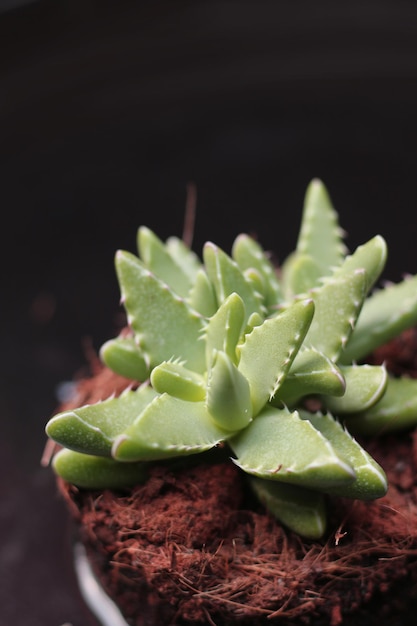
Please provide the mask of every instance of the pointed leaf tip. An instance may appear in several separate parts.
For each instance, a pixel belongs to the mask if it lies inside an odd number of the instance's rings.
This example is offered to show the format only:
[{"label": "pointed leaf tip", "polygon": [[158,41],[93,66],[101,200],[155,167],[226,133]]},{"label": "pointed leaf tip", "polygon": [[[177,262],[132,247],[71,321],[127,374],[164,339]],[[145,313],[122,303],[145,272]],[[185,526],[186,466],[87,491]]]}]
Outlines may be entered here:
[{"label": "pointed leaf tip", "polygon": [[209,412],[217,426],[228,431],[237,431],[247,426],[250,422],[252,418],[252,410],[249,385],[248,382],[225,352],[215,351],[213,357],[213,362],[208,376],[206,404]]},{"label": "pointed leaf tip", "polygon": [[[196,258],[194,254],[184,246],[179,251],[179,247],[174,244],[174,238],[173,237],[170,244],[164,244],[148,227],[142,226],[138,229],[137,238],[137,247],[141,258],[144,263],[158,278],[164,282],[180,296],[186,297],[192,285],[194,275],[190,270],[196,263]],[[184,259],[184,255],[188,255],[185,263]]]},{"label": "pointed leaf tip", "polygon": [[[118,256],[116,267],[123,300],[130,325],[135,334],[135,338],[142,349],[149,357],[151,368],[162,362],[175,358],[183,360],[187,367],[201,373],[205,371],[205,354],[204,345],[200,338],[204,323],[203,317],[195,311],[181,298],[147,269],[139,258],[132,254],[125,252]],[[176,322],[174,326],[172,322],[174,318]]]},{"label": "pointed leaf tip", "polygon": [[338,454],[328,439],[311,424],[301,418],[297,410],[291,413],[286,409],[267,407],[241,432],[230,439],[230,444],[237,457],[234,462],[246,472],[270,480],[275,480],[320,490],[353,482],[355,478],[355,472],[345,458]]},{"label": "pointed leaf tip", "polygon": [[240,296],[245,305],[246,321],[252,313],[256,312],[262,315],[265,313],[262,296],[256,292],[251,281],[249,281],[239,267],[237,263],[222,250],[211,242],[207,242],[203,249],[203,257],[208,277],[213,284],[219,306],[234,292]]},{"label": "pointed leaf tip", "polygon": [[207,368],[211,365],[213,350],[217,350],[225,352],[235,364],[237,360],[236,347],[242,332],[245,318],[245,307],[242,299],[237,293],[233,292],[224,301],[219,307],[216,312],[209,320],[205,329],[206,345],[206,358]]},{"label": "pointed leaf tip", "polygon": [[356,498],[366,500],[379,498],[385,495],[387,488],[387,479],[383,470],[375,460],[352,437],[341,424],[328,414],[311,414],[306,411],[300,411],[300,417],[310,422],[331,444],[336,453],[352,467],[355,473],[355,481],[342,485],[332,486],[325,490],[326,492],[343,497]]},{"label": "pointed leaf tip", "polygon": [[268,319],[262,324],[256,327],[245,337],[245,341],[240,348],[240,358],[238,369],[247,378],[250,388],[254,415],[256,415],[281,386],[301,345],[313,318],[314,310],[314,303],[310,298],[306,300],[294,303],[274,317]]},{"label": "pointed leaf tip", "polygon": [[319,265],[323,275],[330,275],[335,267],[341,264],[346,250],[342,238],[343,232],[339,225],[338,215],[334,208],[328,192],[326,188],[320,179],[313,179],[307,188],[304,200],[303,212],[299,236],[296,248],[296,253],[312,257]]}]

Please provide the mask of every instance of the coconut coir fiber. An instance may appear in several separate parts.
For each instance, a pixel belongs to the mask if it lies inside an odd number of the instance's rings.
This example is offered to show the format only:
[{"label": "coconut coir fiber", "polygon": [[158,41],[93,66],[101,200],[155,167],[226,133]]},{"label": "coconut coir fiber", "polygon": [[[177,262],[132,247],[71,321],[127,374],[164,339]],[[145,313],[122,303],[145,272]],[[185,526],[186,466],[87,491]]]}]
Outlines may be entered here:
[{"label": "coconut coir fiber", "polygon": [[[250,626],[273,624],[296,626],[304,624],[338,626],[342,624],[402,626],[414,623],[417,598],[417,436],[414,432],[380,437],[364,445],[386,471],[389,482],[388,495],[371,503],[333,498],[330,502],[328,532],[322,541],[305,541],[282,527],[249,495],[242,473],[230,463],[203,464],[174,470],[160,465],[151,470],[148,482],[129,490],[116,492],[80,490],[59,479],[58,485],[69,506],[94,569],[104,588],[120,607],[127,621],[134,626],[183,626],[187,625]],[[414,328],[372,355],[371,363],[385,362],[392,373],[417,376],[417,334]],[[95,363],[92,375],[79,381],[77,397],[62,408],[68,408],[105,398],[124,389],[128,382]]]}]

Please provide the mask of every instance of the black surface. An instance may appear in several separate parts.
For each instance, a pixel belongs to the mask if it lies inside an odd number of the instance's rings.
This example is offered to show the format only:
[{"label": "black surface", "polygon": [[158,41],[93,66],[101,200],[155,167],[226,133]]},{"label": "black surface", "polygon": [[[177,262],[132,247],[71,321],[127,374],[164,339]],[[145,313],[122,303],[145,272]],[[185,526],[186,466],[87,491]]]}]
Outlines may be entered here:
[{"label": "black surface", "polygon": [[1,465],[0,626],[82,626],[94,623],[82,605],[73,578],[66,510],[57,498],[52,473],[40,467],[44,425],[58,403],[56,389],[84,363],[84,341],[97,348],[113,334],[118,312],[118,291],[113,266],[114,251],[121,247],[134,251],[137,226],[147,224],[163,238],[182,233],[186,184],[194,181],[198,194],[195,246],[197,252],[208,238],[229,250],[234,237],[242,230],[256,235],[281,260],[294,247],[305,187],[313,176],[321,177],[328,187],[348,235],[347,244],[352,249],[378,232],[387,238],[390,251],[385,277],[397,281],[404,272],[417,272],[416,234],[417,94],[417,6],[412,2],[281,2],[277,3],[187,2],[74,2],[32,2],[0,13],[0,130],[1,282],[0,461]]}]

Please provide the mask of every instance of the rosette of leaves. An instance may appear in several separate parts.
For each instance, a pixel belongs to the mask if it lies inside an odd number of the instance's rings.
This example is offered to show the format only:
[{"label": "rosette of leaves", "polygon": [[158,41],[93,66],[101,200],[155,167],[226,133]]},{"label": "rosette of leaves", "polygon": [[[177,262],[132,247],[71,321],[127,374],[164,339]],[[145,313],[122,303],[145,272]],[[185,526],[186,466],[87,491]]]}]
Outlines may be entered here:
[{"label": "rosette of leaves", "polygon": [[387,492],[385,471],[353,436],[373,435],[399,428],[412,428],[417,422],[417,381],[389,376],[385,367],[362,363],[367,354],[417,322],[417,277],[408,277],[399,283],[376,287],[387,257],[387,244],[379,234],[349,254],[345,247],[337,213],[322,182],[314,179],[307,189],[297,246],[277,271],[258,242],[244,233],[236,238],[230,256],[212,242],[205,243],[201,259],[178,238],[172,237],[164,243],[145,226],[137,230],[138,255],[123,250],[116,253],[115,264],[129,331],[103,344],[100,353],[103,362],[117,373],[142,384],[130,386],[119,396],[58,414],[49,420],[45,432],[63,447],[53,458],[54,471],[69,481],[83,488],[115,488],[145,481],[150,463],[208,460],[220,451],[241,469],[259,500],[285,525],[305,537],[318,538],[325,532],[327,503],[334,496],[375,500]]}]

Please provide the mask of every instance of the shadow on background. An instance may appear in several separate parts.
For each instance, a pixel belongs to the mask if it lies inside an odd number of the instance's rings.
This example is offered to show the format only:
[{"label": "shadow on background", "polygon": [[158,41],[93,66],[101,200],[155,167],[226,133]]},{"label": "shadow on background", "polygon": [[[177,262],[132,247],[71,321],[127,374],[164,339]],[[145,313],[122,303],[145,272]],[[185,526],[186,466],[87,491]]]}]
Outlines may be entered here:
[{"label": "shadow on background", "polygon": [[85,364],[85,343],[96,349],[114,333],[120,308],[112,257],[118,247],[134,251],[137,226],[145,223],[162,238],[182,234],[186,185],[195,182],[198,196],[194,247],[197,253],[208,238],[229,250],[235,236],[243,230],[254,235],[282,261],[295,244],[305,188],[315,175],[325,181],[348,234],[347,245],[352,249],[378,232],[387,239],[390,251],[385,277],[397,282],[405,272],[417,273],[416,235],[417,79],[417,5],[406,1],[245,3],[189,1],[153,2],[33,1],[14,9],[10,0],[0,13],[0,184],[2,273],[0,406],[1,410],[1,462],[0,626],[50,626],[95,624],[81,604],[73,578],[66,510],[57,498],[52,473],[39,466],[44,443],[43,426],[58,404],[57,388]]}]

